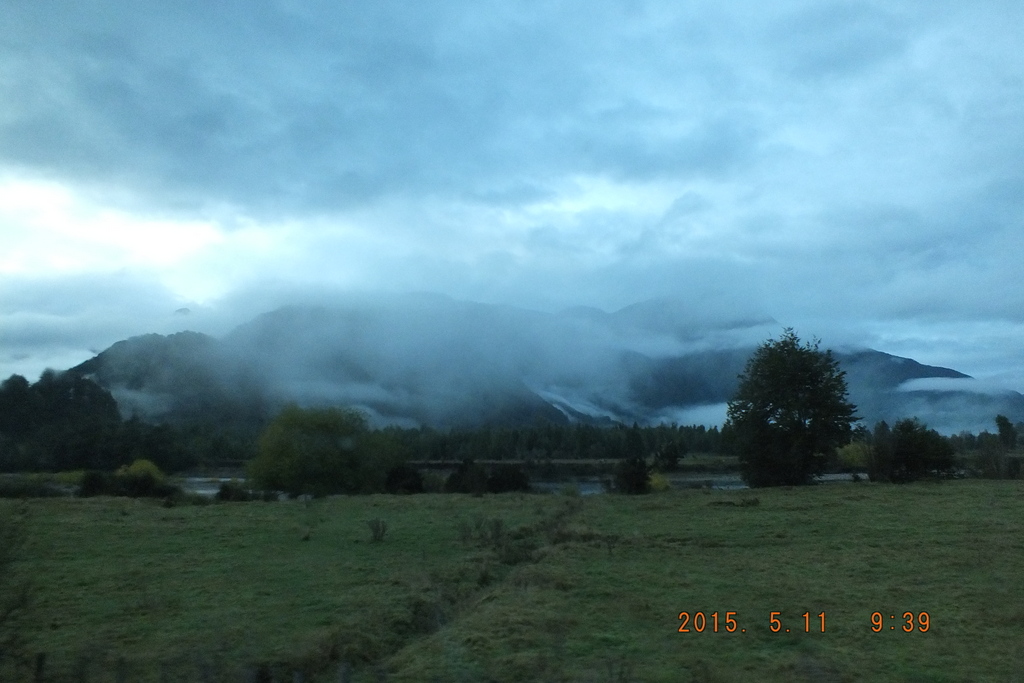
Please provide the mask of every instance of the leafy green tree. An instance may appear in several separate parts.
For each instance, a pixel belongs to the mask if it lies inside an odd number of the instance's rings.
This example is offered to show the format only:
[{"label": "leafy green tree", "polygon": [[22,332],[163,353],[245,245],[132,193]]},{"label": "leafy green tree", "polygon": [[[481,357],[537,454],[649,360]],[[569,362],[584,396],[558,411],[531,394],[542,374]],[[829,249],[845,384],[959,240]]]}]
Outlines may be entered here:
[{"label": "leafy green tree", "polygon": [[889,481],[889,468],[892,461],[893,451],[892,430],[884,420],[876,424],[872,434],[869,453],[868,466],[868,476],[871,481]]},{"label": "leafy green tree", "polygon": [[46,369],[35,384],[29,385],[26,379],[15,374],[0,384],[0,443],[0,470],[43,470],[97,468],[113,468],[124,463],[116,460],[112,437],[122,421],[116,403],[111,394],[92,381],[69,372],[59,373]]},{"label": "leafy green tree", "polygon": [[643,458],[647,455],[642,432],[635,421],[632,426],[626,433],[625,445],[626,457],[637,458]]},{"label": "leafy green tree", "polygon": [[370,433],[365,417],[356,410],[334,408],[306,409],[291,405],[286,407],[266,429],[260,438],[257,457],[251,461],[247,473],[257,487],[268,490],[280,490],[292,495],[309,494],[320,496],[341,493],[363,493],[383,490],[386,473],[395,463],[380,440]]},{"label": "leafy green tree", "polygon": [[857,419],[854,405],[848,402],[845,375],[829,350],[819,351],[819,342],[802,344],[792,328],[787,328],[779,340],[770,339],[759,346],[747,363],[736,394],[728,407],[728,423],[735,448],[739,455],[743,478],[751,487],[809,484],[823,469],[826,455],[850,440],[853,424]]},{"label": "leafy green tree", "polygon": [[1001,415],[997,415],[995,420],[998,430],[999,439],[1004,449],[1011,450],[1016,447],[1018,435],[1015,427],[1006,416]]},{"label": "leafy green tree", "polygon": [[686,447],[681,441],[673,440],[662,444],[656,452],[654,458],[654,468],[661,473],[677,471],[678,467],[679,461],[686,453]]},{"label": "leafy green tree", "polygon": [[0,432],[12,439],[22,440],[30,434],[40,421],[38,413],[40,400],[25,377],[18,375],[12,375],[0,384]]},{"label": "leafy green tree", "polygon": [[939,475],[950,472],[954,466],[954,450],[950,441],[915,418],[897,421],[891,430],[891,448],[888,462],[883,464],[884,471],[888,480],[895,483],[907,483],[929,475]]}]

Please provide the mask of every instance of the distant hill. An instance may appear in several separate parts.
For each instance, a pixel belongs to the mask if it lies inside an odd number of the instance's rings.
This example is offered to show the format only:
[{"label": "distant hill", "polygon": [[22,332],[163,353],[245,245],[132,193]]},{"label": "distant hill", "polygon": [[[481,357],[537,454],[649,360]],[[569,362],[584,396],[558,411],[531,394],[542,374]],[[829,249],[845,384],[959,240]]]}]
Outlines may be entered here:
[{"label": "distant hill", "polygon": [[219,339],[195,332],[182,332],[166,336],[151,333],[118,342],[96,356],[69,370],[90,378],[111,392],[125,416],[135,415],[150,420],[220,424],[244,431],[260,429],[277,409],[277,402],[272,400],[264,377],[251,363],[230,353]]},{"label": "distant hill", "polygon": [[[646,301],[612,313],[580,307],[554,314],[454,300],[436,294],[350,298],[329,307],[288,306],[259,316],[219,339],[188,331],[168,336],[147,335],[122,341],[71,370],[91,377],[114,394],[123,413],[178,422],[206,421],[246,429],[258,428],[288,400],[307,405],[344,405],[362,408],[379,424],[461,426],[488,424],[532,424],[538,420],[643,423],[673,421],[688,424],[697,416],[722,415],[747,359],[758,343],[782,328],[772,319],[702,321],[674,302]],[[945,432],[991,428],[996,413],[1024,421],[1024,396],[1016,392],[983,393],[962,373],[871,350],[835,354],[847,374],[851,397],[867,424],[914,415]]]}]

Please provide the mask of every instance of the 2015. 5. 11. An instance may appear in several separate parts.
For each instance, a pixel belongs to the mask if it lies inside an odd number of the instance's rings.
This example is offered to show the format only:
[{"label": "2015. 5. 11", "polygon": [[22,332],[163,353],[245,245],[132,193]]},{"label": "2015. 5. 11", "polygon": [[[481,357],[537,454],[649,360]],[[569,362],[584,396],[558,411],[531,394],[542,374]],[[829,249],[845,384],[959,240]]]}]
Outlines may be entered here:
[{"label": "2015. 5. 11", "polygon": [[[733,611],[705,613],[701,611],[691,612],[679,612],[679,633],[702,633],[706,632],[744,633],[748,630],[741,626],[737,611]],[[769,613],[768,624],[769,630],[774,633],[804,632],[809,633],[815,632],[824,633],[826,629],[826,612],[815,613],[803,612],[796,621],[783,621],[783,612],[773,611]]]}]

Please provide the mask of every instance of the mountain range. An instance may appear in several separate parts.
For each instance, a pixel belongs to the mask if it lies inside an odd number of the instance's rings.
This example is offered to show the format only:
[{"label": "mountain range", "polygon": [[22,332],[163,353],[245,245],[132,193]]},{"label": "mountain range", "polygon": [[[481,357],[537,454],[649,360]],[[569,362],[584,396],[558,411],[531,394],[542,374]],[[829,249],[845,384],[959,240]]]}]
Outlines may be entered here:
[{"label": "mountain range", "polygon": [[[70,371],[92,378],[112,392],[124,414],[175,422],[206,422],[256,429],[288,401],[306,405],[342,405],[362,409],[377,425],[469,427],[491,424],[530,424],[539,419],[559,422],[720,424],[741,372],[756,345],[783,330],[774,319],[718,319],[671,300],[648,300],[611,313],[583,306],[553,313],[455,300],[438,295],[353,296],[321,306],[288,306],[261,315],[218,338],[194,332],[133,337],[115,344]],[[966,374],[869,349],[842,349],[834,353],[846,375],[851,399],[866,425],[915,416],[944,433],[992,429],[996,413],[1024,421],[1024,396],[1014,391],[986,392]]]}]

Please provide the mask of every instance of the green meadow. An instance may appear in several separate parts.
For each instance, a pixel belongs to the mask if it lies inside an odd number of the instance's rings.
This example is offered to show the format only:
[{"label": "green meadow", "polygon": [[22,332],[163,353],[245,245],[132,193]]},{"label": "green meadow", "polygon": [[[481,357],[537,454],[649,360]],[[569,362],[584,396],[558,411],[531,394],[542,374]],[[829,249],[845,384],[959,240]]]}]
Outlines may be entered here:
[{"label": "green meadow", "polygon": [[[29,654],[45,653],[42,672],[45,681],[594,681],[1012,681],[1024,678],[1024,482],[966,480],[896,486],[867,483],[749,491],[675,490],[647,496],[489,495],[362,496],[291,502],[163,506],[157,501],[103,498],[1,501],[4,511],[23,521],[28,537],[15,571],[32,582],[33,603],[21,626]],[[382,539],[373,541],[370,520],[387,523]],[[914,614],[913,632],[903,632],[905,611]],[[882,614],[881,632],[872,632],[871,613]],[[689,612],[688,633],[680,633],[680,612]],[[772,612],[778,612],[779,632],[770,630]]]}]

